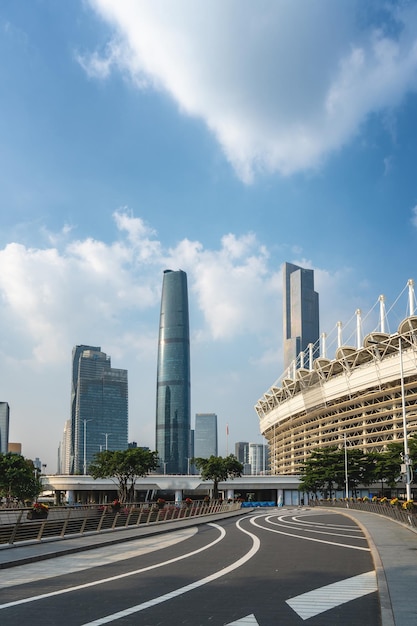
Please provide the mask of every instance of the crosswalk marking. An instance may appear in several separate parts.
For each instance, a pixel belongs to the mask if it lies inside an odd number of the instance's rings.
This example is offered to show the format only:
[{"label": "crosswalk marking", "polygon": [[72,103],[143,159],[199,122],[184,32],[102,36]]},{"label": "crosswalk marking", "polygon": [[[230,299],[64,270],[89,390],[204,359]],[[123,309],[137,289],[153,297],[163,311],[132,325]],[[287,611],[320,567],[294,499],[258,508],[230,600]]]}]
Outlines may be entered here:
[{"label": "crosswalk marking", "polygon": [[371,571],[360,575],[343,580],[297,596],[286,601],[289,606],[304,620],[355,599],[377,591],[377,584],[375,571]]},{"label": "crosswalk marking", "polygon": [[252,614],[237,620],[229,623],[225,626],[259,626],[258,622],[253,614]]}]

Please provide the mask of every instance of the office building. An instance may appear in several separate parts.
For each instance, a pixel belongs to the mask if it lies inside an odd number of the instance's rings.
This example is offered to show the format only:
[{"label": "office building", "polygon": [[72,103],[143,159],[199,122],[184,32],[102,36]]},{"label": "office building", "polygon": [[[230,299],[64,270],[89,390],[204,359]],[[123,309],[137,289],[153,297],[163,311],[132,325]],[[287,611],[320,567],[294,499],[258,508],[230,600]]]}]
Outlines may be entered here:
[{"label": "office building", "polygon": [[190,355],[187,274],[182,271],[164,270],[160,314],[157,371],[156,413],[156,449],[159,455],[162,473],[183,474],[187,473],[190,453]]},{"label": "office building", "polygon": [[[286,262],[283,267],[283,352],[284,372],[296,368],[302,368],[311,369],[313,361],[319,355],[319,298],[318,293],[314,291],[314,271]],[[289,378],[293,374],[289,373]]]},{"label": "office building", "polygon": [[8,452],[9,444],[9,426],[10,410],[8,402],[0,402],[0,453],[5,454]]},{"label": "office building", "polygon": [[195,417],[194,444],[194,456],[200,458],[208,458],[211,456],[218,456],[218,443],[217,420],[217,415],[213,413],[197,413]]},{"label": "office building", "polygon": [[248,459],[250,467],[250,471],[252,475],[265,475],[267,471],[267,453],[268,449],[266,445],[262,444],[254,443],[249,443],[248,448]]},{"label": "office building", "polygon": [[60,443],[58,451],[58,473],[66,475],[70,474],[71,462],[71,421],[70,419],[65,422],[62,441]]},{"label": "office building", "polygon": [[235,455],[237,459],[240,463],[245,464],[249,463],[249,442],[236,442],[235,445]]},{"label": "office building", "polygon": [[73,384],[72,405],[74,409],[74,435],[71,437],[74,443],[74,454],[73,473],[87,474],[89,463],[93,460],[95,454],[106,449],[113,450],[125,450],[128,446],[128,383],[127,370],[111,368],[111,358],[99,349],[86,346],[76,346],[73,351],[73,357],[78,355],[78,360],[73,358]]},{"label": "office building", "polygon": [[69,472],[70,474],[79,473],[79,468],[75,466],[75,452],[76,444],[75,440],[76,426],[76,408],[77,392],[80,358],[83,352],[88,350],[93,351],[100,352],[101,348],[96,346],[78,345],[72,349],[72,369],[71,392],[71,416],[70,418],[71,422],[69,435],[70,437],[70,457]]}]

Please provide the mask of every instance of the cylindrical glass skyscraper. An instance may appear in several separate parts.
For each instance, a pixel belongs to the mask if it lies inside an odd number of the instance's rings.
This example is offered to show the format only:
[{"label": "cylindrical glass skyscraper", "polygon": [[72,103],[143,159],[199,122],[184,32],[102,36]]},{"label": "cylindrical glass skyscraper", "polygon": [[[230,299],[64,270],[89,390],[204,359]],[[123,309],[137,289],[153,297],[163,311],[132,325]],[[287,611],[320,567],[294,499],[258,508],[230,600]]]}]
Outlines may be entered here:
[{"label": "cylindrical glass skyscraper", "polygon": [[165,473],[186,474],[190,452],[190,353],[187,275],[182,271],[165,270],[163,278],[158,347],[156,414],[156,446],[161,464],[161,470]]}]

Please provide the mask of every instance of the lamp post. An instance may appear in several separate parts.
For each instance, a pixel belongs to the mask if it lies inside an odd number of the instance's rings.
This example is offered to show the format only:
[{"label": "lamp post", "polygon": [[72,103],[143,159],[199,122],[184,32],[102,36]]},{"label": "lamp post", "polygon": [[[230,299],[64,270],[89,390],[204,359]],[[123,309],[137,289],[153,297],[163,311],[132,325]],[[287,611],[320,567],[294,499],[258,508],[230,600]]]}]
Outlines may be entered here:
[{"label": "lamp post", "polygon": [[86,448],[86,435],[87,431],[86,426],[87,422],[91,421],[94,419],[92,418],[88,419],[83,419],[84,434],[83,441],[83,474],[87,476],[87,467]]},{"label": "lamp post", "polygon": [[112,434],[110,433],[102,433],[105,437],[105,449],[107,452],[108,448],[108,437]]},{"label": "lamp post", "polygon": [[344,433],[344,453],[345,473],[345,496],[348,502],[349,497],[348,466],[347,445],[346,433]]},{"label": "lamp post", "polygon": [[411,500],[410,462],[408,445],[407,434],[406,406],[405,403],[405,388],[404,383],[403,364],[402,341],[401,337],[399,337],[399,344],[400,366],[401,390],[402,416],[403,424],[404,452],[405,478],[406,476],[406,496],[407,500]]},{"label": "lamp post", "polygon": [[[399,345],[398,350],[399,354],[400,372],[401,396],[402,417],[403,435],[403,441],[404,439],[403,448],[404,450],[403,457],[405,469],[405,476],[406,496],[407,500],[411,500],[411,491],[410,468],[410,461],[407,436],[407,421],[406,412],[405,391],[404,376],[403,361],[402,338],[399,334]],[[371,340],[370,343],[378,346],[380,342]]]}]

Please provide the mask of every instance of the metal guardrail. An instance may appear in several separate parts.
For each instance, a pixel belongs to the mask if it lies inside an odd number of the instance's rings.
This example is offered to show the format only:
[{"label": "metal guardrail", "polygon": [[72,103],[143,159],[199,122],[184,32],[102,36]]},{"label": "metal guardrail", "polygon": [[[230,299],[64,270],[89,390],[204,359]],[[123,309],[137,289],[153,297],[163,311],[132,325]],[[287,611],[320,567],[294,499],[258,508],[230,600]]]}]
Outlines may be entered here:
[{"label": "metal guardrail", "polygon": [[375,503],[371,501],[367,502],[343,501],[311,500],[309,503],[310,506],[320,506],[359,510],[373,513],[385,516],[417,529],[417,508],[409,510],[405,510],[396,505],[392,505],[389,503]]},{"label": "metal guardrail", "polygon": [[174,521],[180,519],[189,518],[234,511],[241,508],[241,502],[229,502],[212,501],[208,503],[201,501],[194,501],[190,504],[183,503],[167,503],[160,505],[153,503],[145,503],[123,506],[118,510],[114,509],[112,505],[102,506],[95,505],[72,507],[51,507],[46,518],[27,519],[31,509],[6,509],[0,510],[0,549],[13,545],[26,542],[41,541],[46,539],[72,537],[93,533],[105,532],[123,528],[130,528],[144,524]]}]

